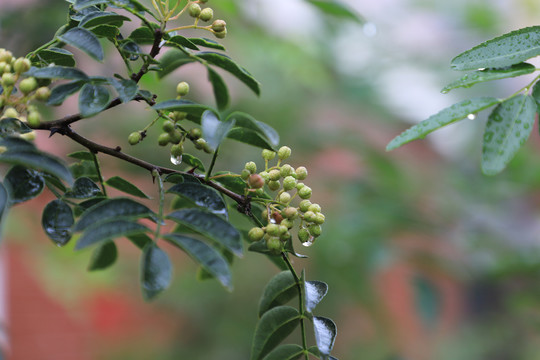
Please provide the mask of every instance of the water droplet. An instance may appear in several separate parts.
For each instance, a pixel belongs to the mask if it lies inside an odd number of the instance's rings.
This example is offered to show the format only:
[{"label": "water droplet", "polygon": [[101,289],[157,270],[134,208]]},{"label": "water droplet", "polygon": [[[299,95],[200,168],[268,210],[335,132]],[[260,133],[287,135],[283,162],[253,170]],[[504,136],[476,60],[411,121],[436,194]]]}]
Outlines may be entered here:
[{"label": "water droplet", "polygon": [[467,118],[470,120],[474,120],[476,119],[476,115],[471,113],[472,114],[467,115]]},{"label": "water droplet", "polygon": [[362,29],[365,36],[370,37],[374,37],[377,33],[377,28],[375,24],[371,22],[368,22],[364,24],[363,29]]},{"label": "water droplet", "polygon": [[486,69],[484,68],[478,68],[478,71],[483,71]]},{"label": "water droplet", "polygon": [[313,245],[314,241],[314,237],[312,236],[310,236],[307,241],[303,242],[302,245],[306,247],[309,247]]},{"label": "water droplet", "polygon": [[273,218],[271,218],[270,221],[270,223],[275,224],[276,224],[276,220]]},{"label": "water droplet", "polygon": [[171,155],[170,160],[172,164],[176,165],[180,165],[182,162],[182,156],[174,157],[176,156]]},{"label": "water droplet", "polygon": [[449,91],[449,90],[445,88],[441,90],[442,95],[443,94],[447,94]]}]

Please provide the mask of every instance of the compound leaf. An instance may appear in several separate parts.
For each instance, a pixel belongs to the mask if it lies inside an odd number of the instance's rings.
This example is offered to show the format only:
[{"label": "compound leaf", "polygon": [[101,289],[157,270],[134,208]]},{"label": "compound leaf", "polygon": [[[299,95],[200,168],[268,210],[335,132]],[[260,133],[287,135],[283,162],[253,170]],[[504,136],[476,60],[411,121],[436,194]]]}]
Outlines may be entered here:
[{"label": "compound leaf", "polygon": [[73,176],[67,167],[58,159],[49,154],[43,153],[31,148],[8,148],[8,150],[0,155],[0,162],[8,163],[16,165],[20,165],[49,173],[71,184],[73,183]]},{"label": "compound leaf", "polygon": [[108,179],[105,184],[123,192],[137,197],[149,199],[148,195],[147,195],[137,187],[130,182],[118,176],[115,176]]},{"label": "compound leaf", "polygon": [[298,295],[298,291],[295,280],[290,271],[283,271],[274,276],[268,283],[265,288],[259,303],[259,308],[258,313],[261,318],[265,312],[275,307],[283,305]]},{"label": "compound leaf", "polygon": [[263,122],[257,120],[250,115],[246,113],[236,111],[232,113],[228,116],[227,120],[231,119],[235,119],[235,126],[244,128],[252,130],[263,136],[274,147],[278,145],[280,140],[278,132],[270,126]]},{"label": "compound leaf", "polygon": [[202,115],[201,122],[201,126],[204,137],[211,149],[217,149],[229,131],[234,125],[234,120],[228,121],[222,121],[216,116],[214,112],[207,110]]},{"label": "compound leaf", "polygon": [[188,199],[198,206],[202,207],[215,214],[227,218],[228,215],[226,205],[221,195],[214,189],[198,183],[184,183],[180,183],[173,186],[166,192],[173,193],[177,195]]},{"label": "compound leaf", "polygon": [[85,199],[93,197],[100,193],[100,189],[98,185],[91,180],[90,178],[86,177],[81,177],[76,179],[73,185],[71,190],[65,193],[66,197],[78,199]]},{"label": "compound leaf", "polygon": [[217,106],[219,110],[224,110],[229,104],[230,99],[228,89],[226,84],[221,76],[215,71],[209,67],[207,67],[208,73],[208,77],[213,87],[213,91]]}]

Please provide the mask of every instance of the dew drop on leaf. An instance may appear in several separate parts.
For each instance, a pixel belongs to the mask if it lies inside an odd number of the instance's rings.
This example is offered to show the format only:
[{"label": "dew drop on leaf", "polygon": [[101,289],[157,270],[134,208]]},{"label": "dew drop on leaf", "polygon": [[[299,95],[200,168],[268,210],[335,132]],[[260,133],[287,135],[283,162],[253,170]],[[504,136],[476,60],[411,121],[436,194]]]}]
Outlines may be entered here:
[{"label": "dew drop on leaf", "polygon": [[176,165],[180,165],[182,162],[182,156],[178,156],[176,157],[172,155],[171,154],[170,160],[172,164]]},{"label": "dew drop on leaf", "polygon": [[471,113],[472,114],[467,115],[467,118],[470,120],[474,120],[476,119],[476,115]]}]

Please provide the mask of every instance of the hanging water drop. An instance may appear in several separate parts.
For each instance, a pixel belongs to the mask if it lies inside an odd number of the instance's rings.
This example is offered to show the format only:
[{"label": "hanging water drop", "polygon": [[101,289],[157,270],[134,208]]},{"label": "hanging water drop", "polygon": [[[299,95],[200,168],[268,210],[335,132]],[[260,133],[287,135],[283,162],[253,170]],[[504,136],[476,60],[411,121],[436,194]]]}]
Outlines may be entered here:
[{"label": "hanging water drop", "polygon": [[180,156],[175,156],[171,155],[170,160],[172,164],[176,165],[180,165],[182,162],[182,158],[181,154]]},{"label": "hanging water drop", "polygon": [[307,241],[303,242],[302,243],[303,246],[308,247],[312,246],[314,242],[314,237],[312,236],[310,236]]},{"label": "hanging water drop", "polygon": [[476,119],[476,115],[471,113],[472,114],[467,115],[467,118],[470,120],[474,120]]}]

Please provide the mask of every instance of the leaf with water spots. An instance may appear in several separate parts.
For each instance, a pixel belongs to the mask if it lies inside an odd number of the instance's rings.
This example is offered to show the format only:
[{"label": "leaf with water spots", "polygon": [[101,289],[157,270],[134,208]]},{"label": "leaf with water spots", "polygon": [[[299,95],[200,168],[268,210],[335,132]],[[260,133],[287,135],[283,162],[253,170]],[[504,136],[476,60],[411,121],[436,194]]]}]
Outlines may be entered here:
[{"label": "leaf with water spots", "polygon": [[527,140],[531,132],[535,119],[535,115],[537,108],[535,101],[531,96],[523,95],[519,95],[503,102],[494,109],[488,119],[484,133],[482,156],[482,170],[485,175],[494,175],[502,171],[515,155],[519,149]]},{"label": "leaf with water spots", "polygon": [[387,145],[386,150],[389,151],[397,148],[407,143],[417,139],[422,139],[428,134],[438,129],[467,117],[468,115],[473,114],[490,107],[500,102],[498,99],[491,97],[480,97],[462,101],[442,110],[438,113],[429,117],[429,118],[410,128],[395,138]]},{"label": "leaf with water spots", "polygon": [[455,57],[451,63],[452,68],[456,70],[475,70],[481,68],[500,68],[509,66],[520,63],[526,60],[540,55],[540,26],[534,26],[517,30],[487,41],[468,50]]}]

